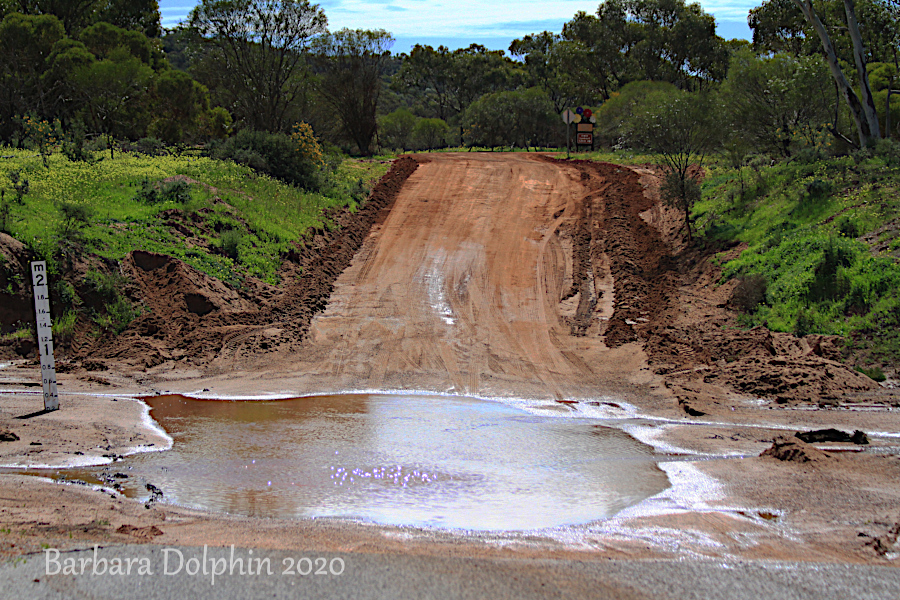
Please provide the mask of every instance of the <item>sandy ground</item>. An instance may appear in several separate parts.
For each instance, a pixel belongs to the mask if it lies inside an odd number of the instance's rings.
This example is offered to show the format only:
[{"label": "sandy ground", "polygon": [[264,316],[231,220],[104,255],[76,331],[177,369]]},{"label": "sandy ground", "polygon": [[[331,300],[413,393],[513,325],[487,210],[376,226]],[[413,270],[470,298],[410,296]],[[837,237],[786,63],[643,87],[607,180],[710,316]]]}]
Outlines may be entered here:
[{"label": "sandy ground", "polygon": [[[99,384],[84,370],[61,375],[62,411],[20,419],[40,409],[39,395],[18,393],[25,382],[38,380],[34,366],[12,364],[0,370],[0,430],[12,430],[21,440],[0,443],[0,464],[56,464],[64,459],[110,461],[141,446],[164,447],[167,438],[143,425],[144,407],[122,395],[186,391],[213,396],[298,395],[332,391],[401,389],[554,400],[561,411],[578,410],[580,404],[602,401],[633,407],[645,420],[622,422],[628,431],[674,459],[662,464],[674,487],[585,532],[577,542],[500,536],[471,537],[387,527],[226,517],[155,503],[148,508],[110,493],[7,474],[0,476],[0,554],[11,555],[37,551],[42,543],[81,548],[95,542],[143,541],[160,544],[234,544],[274,548],[312,548],[339,551],[445,553],[472,556],[556,556],[584,560],[662,557],[776,559],[897,565],[900,512],[900,411],[892,391],[851,380],[852,392],[824,404],[795,401],[776,403],[694,375],[716,368],[720,356],[701,358],[696,350],[676,352],[657,328],[697,327],[721,318],[722,293],[707,272],[677,279],[654,276],[679,249],[670,219],[652,197],[652,171],[585,167],[525,154],[430,154],[406,182],[387,217],[376,224],[348,268],[338,277],[326,309],[313,319],[301,348],[285,343],[260,356],[232,351],[198,367],[172,360],[133,371],[112,363]],[[802,444],[795,461],[760,455],[777,435],[827,427],[868,432],[870,445],[848,443]],[[838,363],[803,350],[805,341],[784,341],[784,353],[823,371],[844,373]]]}]

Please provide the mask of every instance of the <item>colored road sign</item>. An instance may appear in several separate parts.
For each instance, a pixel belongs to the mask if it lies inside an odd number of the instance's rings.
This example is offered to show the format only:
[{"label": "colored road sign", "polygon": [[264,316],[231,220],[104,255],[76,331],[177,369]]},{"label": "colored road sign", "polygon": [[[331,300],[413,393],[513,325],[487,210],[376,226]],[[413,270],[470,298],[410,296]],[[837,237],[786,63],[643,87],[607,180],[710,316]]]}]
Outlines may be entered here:
[{"label": "colored road sign", "polygon": [[586,133],[580,132],[576,134],[576,145],[593,145],[593,133]]}]

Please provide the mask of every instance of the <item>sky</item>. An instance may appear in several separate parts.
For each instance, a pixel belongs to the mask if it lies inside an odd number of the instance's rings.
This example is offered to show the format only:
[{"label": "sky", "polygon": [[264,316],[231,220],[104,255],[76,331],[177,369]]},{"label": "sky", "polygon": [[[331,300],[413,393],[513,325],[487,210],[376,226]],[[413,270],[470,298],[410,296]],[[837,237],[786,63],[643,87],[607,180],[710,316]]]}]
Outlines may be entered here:
[{"label": "sky", "polygon": [[[452,49],[478,43],[495,50],[508,50],[511,40],[546,30],[556,32],[579,11],[594,14],[601,0],[503,0],[499,1],[443,0],[318,0],[327,17],[330,31],[343,28],[386,29],[397,39],[392,49],[394,53],[407,52],[417,43],[437,46],[442,44]],[[718,34],[727,39],[735,37],[749,39],[751,34],[746,22],[748,10],[760,4],[762,0],[702,0],[700,4],[705,11],[715,16],[718,24]],[[191,0],[159,0],[164,27],[172,27],[179,23],[198,2]]]}]

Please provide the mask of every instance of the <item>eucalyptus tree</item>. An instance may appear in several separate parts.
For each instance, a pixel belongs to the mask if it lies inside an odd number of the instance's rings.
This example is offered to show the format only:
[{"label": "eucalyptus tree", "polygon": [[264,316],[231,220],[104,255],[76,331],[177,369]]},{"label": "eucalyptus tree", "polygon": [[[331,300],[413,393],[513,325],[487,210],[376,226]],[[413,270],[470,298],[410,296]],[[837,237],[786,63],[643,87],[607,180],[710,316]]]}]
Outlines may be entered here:
[{"label": "eucalyptus tree", "polygon": [[29,15],[54,15],[62,22],[68,35],[75,36],[83,29],[98,22],[106,22],[125,29],[139,31],[150,37],[159,37],[162,33],[160,12],[157,0],[3,0],[0,4],[0,10],[11,12],[15,11]]},{"label": "eucalyptus tree", "polygon": [[546,94],[557,113],[561,113],[567,108],[574,105],[580,101],[584,87],[579,77],[580,71],[583,66],[578,64],[586,59],[584,48],[574,42],[565,39],[560,35],[547,31],[538,34],[528,35],[511,43],[509,50],[512,55],[523,59],[530,84],[540,87]]},{"label": "eucalyptus tree", "polygon": [[450,50],[445,46],[440,46],[436,49],[428,45],[417,44],[405,58],[399,71],[393,78],[394,84],[403,89],[410,90],[418,90],[420,95],[431,98],[436,106],[438,118],[445,120],[449,119],[452,111],[452,56]]},{"label": "eucalyptus tree", "polygon": [[204,84],[215,90],[220,100],[246,126],[259,130],[286,131],[293,122],[291,115],[292,106],[303,99],[311,86],[305,56],[313,39],[326,33],[327,18],[319,6],[304,0],[202,0],[191,12],[189,23],[195,34],[196,50],[203,55],[195,72]]},{"label": "eucalyptus tree", "polygon": [[368,155],[372,153],[372,146],[377,130],[377,110],[384,71],[390,57],[390,48],[395,39],[385,30],[352,30],[347,28],[318,37],[312,48],[316,63],[317,76],[316,89],[337,116],[344,134],[357,145],[361,154]]},{"label": "eucalyptus tree", "polygon": [[691,214],[693,205],[700,197],[699,179],[704,159],[720,146],[722,133],[715,104],[709,93],[688,93],[681,90],[655,92],[646,97],[631,117],[628,136],[632,144],[655,153],[666,168],[661,191],[665,201],[679,209],[684,214],[684,225],[690,242],[693,236]]},{"label": "eucalyptus tree", "polygon": [[754,46],[761,51],[787,50],[797,54],[821,54],[827,62],[838,94],[842,97],[854,121],[860,146],[867,146],[880,136],[880,127],[874,99],[868,79],[868,63],[876,62],[896,62],[900,33],[896,0],[827,0],[814,4],[809,0],[767,0],[750,12],[749,24],[753,30]]},{"label": "eucalyptus tree", "polygon": [[831,112],[831,98],[833,92],[827,67],[819,56],[795,56],[785,53],[759,57],[747,48],[733,55],[727,79],[720,89],[720,97],[736,137],[750,143],[755,149],[788,157],[795,151],[797,137],[809,136],[828,122]]}]

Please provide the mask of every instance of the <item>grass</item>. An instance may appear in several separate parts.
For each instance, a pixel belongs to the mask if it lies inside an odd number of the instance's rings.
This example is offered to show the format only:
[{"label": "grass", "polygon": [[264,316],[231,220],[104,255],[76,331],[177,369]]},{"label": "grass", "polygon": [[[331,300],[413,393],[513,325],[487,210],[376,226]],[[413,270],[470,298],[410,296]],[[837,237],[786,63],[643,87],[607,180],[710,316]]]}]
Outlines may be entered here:
[{"label": "grass", "polygon": [[[60,154],[51,155],[49,168],[44,168],[39,156],[24,150],[0,148],[0,188],[7,189],[6,198],[11,198],[12,182],[7,173],[16,169],[29,183],[29,191],[21,203],[9,202],[8,231],[50,262],[51,272],[58,271],[59,248],[76,244],[83,250],[108,259],[120,260],[131,250],[139,249],[171,255],[210,275],[237,286],[245,275],[252,275],[276,284],[281,254],[310,228],[327,226],[323,213],[328,208],[354,206],[365,197],[358,192],[389,169],[388,161],[364,160],[344,160],[334,171],[329,189],[323,194],[305,191],[259,174],[244,166],[197,156],[169,156],[155,157],[121,152],[112,160],[108,156],[98,163],[71,162]],[[197,214],[202,208],[207,224],[218,231],[242,227],[240,242],[232,255],[185,248],[177,235],[158,218],[160,212],[174,208]],[[179,174],[200,183],[190,186],[187,198],[151,203],[140,200],[146,182],[156,182]],[[85,205],[90,219],[84,227],[67,228],[59,207]],[[205,234],[209,246],[222,248],[222,239]]]},{"label": "grass", "polygon": [[875,255],[863,237],[900,217],[900,168],[891,157],[869,154],[745,167],[738,169],[712,165],[703,184],[703,200],[695,205],[693,214],[701,234],[714,241],[739,240],[749,245],[739,258],[724,265],[723,277],[760,276],[766,281],[765,301],[742,317],[744,326],[765,325],[776,331],[843,335],[851,346],[864,350],[880,361],[896,363],[900,354],[900,265],[891,249]]}]

